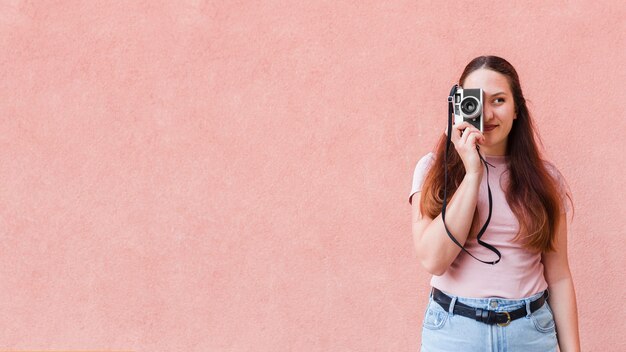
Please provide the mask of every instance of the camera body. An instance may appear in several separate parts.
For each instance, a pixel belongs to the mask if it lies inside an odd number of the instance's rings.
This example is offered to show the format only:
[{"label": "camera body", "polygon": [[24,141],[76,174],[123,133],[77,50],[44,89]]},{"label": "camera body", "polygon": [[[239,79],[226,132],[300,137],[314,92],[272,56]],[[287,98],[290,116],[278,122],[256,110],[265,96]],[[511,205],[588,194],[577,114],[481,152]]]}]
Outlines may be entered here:
[{"label": "camera body", "polygon": [[464,89],[459,86],[454,94],[453,106],[454,114],[454,121],[455,125],[466,121],[475,127],[481,132],[483,132],[483,91],[481,88],[473,89]]}]

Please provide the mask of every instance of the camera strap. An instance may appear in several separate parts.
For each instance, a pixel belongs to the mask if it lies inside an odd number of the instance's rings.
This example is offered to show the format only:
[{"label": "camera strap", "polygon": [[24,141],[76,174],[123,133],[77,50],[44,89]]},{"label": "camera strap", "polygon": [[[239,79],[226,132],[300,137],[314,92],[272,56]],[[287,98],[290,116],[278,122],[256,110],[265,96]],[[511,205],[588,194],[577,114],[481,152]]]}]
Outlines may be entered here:
[{"label": "camera strap", "polygon": [[501,257],[501,253],[493,246],[481,240],[481,238],[489,224],[492,212],[492,195],[489,184],[489,166],[494,167],[483,158],[479,151],[478,145],[476,146],[480,159],[484,164],[487,171],[487,182],[489,206],[489,213],[486,221],[477,236],[477,242],[481,245],[492,251],[498,255],[498,259],[494,261],[484,261],[477,258],[464,248],[448,230],[445,220],[445,214],[447,203],[448,166],[448,155],[452,132],[454,95],[458,86],[454,85],[451,90],[448,100],[449,104],[448,129],[446,147],[444,160],[445,166],[444,193],[442,211],[442,220],[447,233],[453,242],[469,255],[482,263],[494,265],[500,261]]}]

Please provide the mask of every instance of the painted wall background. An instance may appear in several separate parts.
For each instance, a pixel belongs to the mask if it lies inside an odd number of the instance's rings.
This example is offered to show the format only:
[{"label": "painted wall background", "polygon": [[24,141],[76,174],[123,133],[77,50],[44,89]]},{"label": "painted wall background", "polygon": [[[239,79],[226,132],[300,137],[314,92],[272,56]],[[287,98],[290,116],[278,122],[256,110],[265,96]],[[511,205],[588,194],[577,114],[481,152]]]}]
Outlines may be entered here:
[{"label": "painted wall background", "polygon": [[569,180],[577,211],[569,226],[570,263],[577,290],[583,351],[624,351],[624,338],[624,232],[624,107],[626,7],[619,1],[432,2],[428,1],[221,2],[193,1],[1,1],[0,7],[0,350],[267,351],[419,351],[421,325],[431,277],[419,265],[412,246],[408,197],[415,162],[432,147],[445,126],[446,95],[468,61],[482,53],[503,56],[516,67],[549,156]]}]

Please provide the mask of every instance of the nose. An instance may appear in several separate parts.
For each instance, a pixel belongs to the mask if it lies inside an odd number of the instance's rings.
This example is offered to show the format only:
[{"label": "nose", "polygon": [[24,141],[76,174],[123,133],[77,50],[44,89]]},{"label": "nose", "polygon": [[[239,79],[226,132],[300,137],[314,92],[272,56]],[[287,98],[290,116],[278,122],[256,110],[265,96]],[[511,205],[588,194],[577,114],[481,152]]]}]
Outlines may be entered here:
[{"label": "nose", "polygon": [[484,122],[488,122],[492,120],[493,118],[493,111],[489,104],[483,104],[483,114]]}]

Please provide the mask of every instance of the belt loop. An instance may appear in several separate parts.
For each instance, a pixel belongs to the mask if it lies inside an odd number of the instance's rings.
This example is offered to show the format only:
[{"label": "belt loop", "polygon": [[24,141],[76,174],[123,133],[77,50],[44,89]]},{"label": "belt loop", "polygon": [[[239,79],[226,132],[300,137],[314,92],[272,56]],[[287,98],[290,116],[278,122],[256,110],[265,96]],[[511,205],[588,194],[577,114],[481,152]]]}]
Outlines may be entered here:
[{"label": "belt loop", "polygon": [[530,318],[531,314],[532,314],[530,305],[531,303],[529,298],[525,299],[527,315],[526,314],[526,318]]},{"label": "belt loop", "polygon": [[449,310],[449,315],[454,315],[454,307],[457,300],[457,296],[452,296],[452,299],[450,303]]}]

